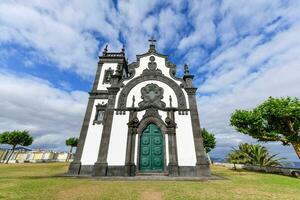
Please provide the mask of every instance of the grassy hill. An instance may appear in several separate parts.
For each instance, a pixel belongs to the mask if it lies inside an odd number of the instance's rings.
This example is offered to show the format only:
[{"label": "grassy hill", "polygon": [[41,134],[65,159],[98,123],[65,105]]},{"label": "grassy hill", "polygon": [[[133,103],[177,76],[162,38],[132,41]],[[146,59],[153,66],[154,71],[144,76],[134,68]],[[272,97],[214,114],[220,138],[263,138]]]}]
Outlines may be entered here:
[{"label": "grassy hill", "polygon": [[28,164],[0,165],[0,199],[45,199],[49,200],[54,199],[158,199],[168,199],[172,200],[177,199],[247,199],[286,199],[290,200],[295,199],[300,199],[300,179],[293,178],[279,175],[267,174],[244,171],[234,171],[221,167],[214,166],[212,169],[214,175],[223,176],[225,180],[216,180],[204,182],[177,181],[102,181],[91,179],[65,178],[55,177],[53,175],[63,173],[67,171],[67,164],[61,163],[53,163],[49,164]]}]

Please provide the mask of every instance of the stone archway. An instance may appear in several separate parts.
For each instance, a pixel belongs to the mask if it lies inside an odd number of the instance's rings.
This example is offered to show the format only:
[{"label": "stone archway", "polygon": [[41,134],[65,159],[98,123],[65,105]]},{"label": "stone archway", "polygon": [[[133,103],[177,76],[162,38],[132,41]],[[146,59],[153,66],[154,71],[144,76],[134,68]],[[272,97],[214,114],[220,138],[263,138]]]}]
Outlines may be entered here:
[{"label": "stone archway", "polygon": [[134,87],[140,83],[145,81],[152,80],[159,81],[164,83],[170,86],[174,91],[177,98],[178,107],[182,109],[187,109],[187,105],[186,100],[184,93],[182,89],[176,82],[160,73],[161,72],[152,72],[150,73],[142,74],[142,75],[133,79],[127,83],[121,91],[118,100],[117,109],[124,110],[126,109],[126,104],[128,96],[128,95],[132,89]]},{"label": "stone archway", "polygon": [[[147,117],[142,119],[137,129],[138,138],[137,161],[137,172],[166,172],[167,168],[167,163],[166,156],[167,152],[166,147],[166,139],[165,134],[167,133],[167,129],[165,123],[158,117],[150,116],[152,117]],[[147,154],[147,152],[143,152],[143,146],[149,147],[149,153],[148,158],[148,162],[153,162],[148,167],[148,169],[146,165],[143,166],[143,154]],[[162,165],[158,166],[160,162]],[[157,161],[156,166],[155,165],[156,160]],[[155,159],[159,158],[160,160]]]}]

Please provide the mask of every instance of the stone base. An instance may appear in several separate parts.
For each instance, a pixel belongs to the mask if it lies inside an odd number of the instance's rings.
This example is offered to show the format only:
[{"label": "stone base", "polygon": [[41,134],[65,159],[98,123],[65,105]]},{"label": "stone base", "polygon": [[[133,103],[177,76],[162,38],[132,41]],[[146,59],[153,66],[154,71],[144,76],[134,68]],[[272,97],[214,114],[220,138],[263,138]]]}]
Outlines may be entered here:
[{"label": "stone base", "polygon": [[211,171],[209,167],[209,165],[203,165],[197,164],[196,167],[196,176],[202,177],[206,176],[208,176],[206,177],[211,176]]},{"label": "stone base", "polygon": [[178,165],[174,164],[169,164],[168,167],[169,176],[176,177],[179,175],[179,169]]},{"label": "stone base", "polygon": [[[73,175],[81,175],[102,176],[100,177],[107,176],[136,176],[136,167],[134,164],[130,164],[125,166],[110,166],[109,167],[107,163],[95,163],[95,165],[83,165],[82,166],[80,162],[74,162],[70,163],[68,174],[72,176]],[[204,165],[198,164],[195,166],[180,166],[169,164],[167,173],[169,177],[207,177],[211,176],[211,172],[209,167],[208,165]]]},{"label": "stone base", "polygon": [[80,173],[81,166],[81,162],[74,162],[74,161],[70,163],[69,168],[68,174],[77,175]]},{"label": "stone base", "polygon": [[92,176],[107,176],[107,172],[108,164],[106,163],[98,163],[96,162],[94,166]]},{"label": "stone base", "polygon": [[127,164],[129,165],[125,165],[125,176],[135,176],[136,172],[136,168],[135,164]]}]

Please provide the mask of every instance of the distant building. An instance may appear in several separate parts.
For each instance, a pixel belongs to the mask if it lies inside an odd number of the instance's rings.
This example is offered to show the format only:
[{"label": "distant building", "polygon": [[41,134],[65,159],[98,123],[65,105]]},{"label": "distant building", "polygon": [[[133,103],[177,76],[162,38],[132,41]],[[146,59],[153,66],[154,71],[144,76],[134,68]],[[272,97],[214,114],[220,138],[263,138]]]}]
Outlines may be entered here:
[{"label": "distant building", "polygon": [[[9,163],[22,163],[29,162],[33,163],[40,162],[61,162],[72,161],[74,155],[66,152],[57,152],[46,150],[24,150],[23,148],[19,148],[19,150],[16,150],[11,156],[9,160]],[[0,162],[5,163],[11,153],[11,150],[4,149],[0,149]]]}]

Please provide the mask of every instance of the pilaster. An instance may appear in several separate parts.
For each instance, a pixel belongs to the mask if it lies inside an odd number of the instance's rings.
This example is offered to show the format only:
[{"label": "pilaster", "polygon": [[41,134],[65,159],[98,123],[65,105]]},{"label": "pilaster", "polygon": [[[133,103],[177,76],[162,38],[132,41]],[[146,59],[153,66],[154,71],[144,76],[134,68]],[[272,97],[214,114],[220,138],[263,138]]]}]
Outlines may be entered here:
[{"label": "pilaster", "polygon": [[75,175],[80,173],[81,165],[81,159],[85,141],[89,125],[90,121],[92,116],[91,115],[92,112],[95,99],[93,98],[89,98],[89,99],[85,115],[82,127],[80,134],[78,143],[74,157],[74,159],[71,163],[70,162],[68,174],[73,174]]},{"label": "pilaster", "polygon": [[134,161],[135,147],[135,143],[136,139],[137,129],[139,121],[137,117],[137,113],[131,110],[128,125],[127,144],[126,150],[125,167],[125,176],[134,176],[136,167]]},{"label": "pilaster", "polygon": [[165,121],[167,125],[168,142],[169,152],[169,161],[168,166],[169,176],[177,176],[179,175],[178,158],[177,151],[176,132],[176,126],[174,113],[173,111],[169,111],[167,115],[168,115]]},{"label": "pilaster", "polygon": [[[112,87],[107,88],[108,90],[108,99],[107,108],[105,113],[105,117],[103,129],[98,156],[97,162],[95,163],[93,171],[93,176],[106,176],[107,174],[107,165],[108,167],[107,158],[108,152],[111,133],[113,119],[116,96],[120,88],[115,86],[116,85],[112,84]],[[113,76],[112,79],[115,79],[118,78]],[[111,81],[114,82],[114,80]]]},{"label": "pilaster", "polygon": [[195,150],[196,154],[196,176],[209,176],[211,175],[208,161],[203,144],[203,139],[201,133],[199,116],[197,106],[196,98],[195,93],[196,95],[197,88],[185,88],[186,92],[187,92],[190,109],[190,113],[192,125],[193,134]]}]

